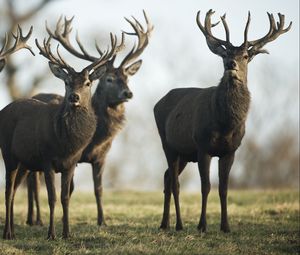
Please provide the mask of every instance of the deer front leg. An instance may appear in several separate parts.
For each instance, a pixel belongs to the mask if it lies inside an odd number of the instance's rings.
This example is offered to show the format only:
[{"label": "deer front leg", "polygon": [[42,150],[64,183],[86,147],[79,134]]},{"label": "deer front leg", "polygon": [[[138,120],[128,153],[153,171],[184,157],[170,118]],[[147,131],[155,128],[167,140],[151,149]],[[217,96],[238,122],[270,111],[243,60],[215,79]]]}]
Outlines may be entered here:
[{"label": "deer front leg", "polygon": [[94,192],[96,200],[97,206],[97,224],[100,226],[106,226],[105,219],[104,221],[104,216],[102,204],[102,198],[103,188],[102,184],[103,166],[103,162],[95,162],[93,163],[92,164],[93,174],[94,188]]},{"label": "deer front leg", "polygon": [[48,201],[50,212],[50,217],[48,233],[47,239],[50,240],[54,240],[56,236],[55,235],[54,217],[54,213],[56,200],[55,179],[55,174],[54,170],[50,169],[46,169],[44,173],[47,190],[48,196]]},{"label": "deer front leg", "polygon": [[61,181],[61,200],[63,211],[63,230],[62,235],[65,239],[70,237],[69,224],[69,208],[70,190],[71,182],[73,177],[75,166],[72,167],[72,168],[62,172]]},{"label": "deer front leg", "polygon": [[198,230],[202,232],[206,232],[207,227],[206,218],[207,198],[210,191],[211,186],[210,182],[209,173],[211,158],[209,155],[202,153],[198,153],[198,167],[201,179],[201,183],[202,203],[201,215],[200,220],[198,226]]},{"label": "deer front leg", "polygon": [[224,233],[230,232],[230,229],[228,221],[227,212],[227,197],[228,185],[229,173],[233,163],[234,159],[234,153],[225,156],[219,159],[219,194],[221,205],[221,231],[226,232]]}]

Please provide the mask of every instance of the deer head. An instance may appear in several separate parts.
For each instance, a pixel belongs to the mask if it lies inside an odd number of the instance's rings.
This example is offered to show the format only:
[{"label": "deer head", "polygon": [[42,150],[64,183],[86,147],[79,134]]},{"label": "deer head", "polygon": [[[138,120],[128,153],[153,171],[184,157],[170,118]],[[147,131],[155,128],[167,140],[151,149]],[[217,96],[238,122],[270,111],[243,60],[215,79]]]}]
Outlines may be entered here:
[{"label": "deer head", "polygon": [[[74,107],[88,107],[90,103],[90,99],[91,95],[90,88],[93,81],[99,79],[106,71],[106,62],[117,53],[117,49],[116,42],[112,40],[111,49],[103,53],[97,58],[91,58],[80,43],[80,48],[82,53],[77,51],[71,44],[69,40],[70,24],[71,20],[64,19],[66,24],[64,32],[60,35],[57,31],[61,30],[61,17],[57,23],[56,31],[53,33],[46,24],[46,29],[49,35],[48,41],[44,39],[42,47],[36,39],[36,44],[40,51],[40,54],[47,58],[49,62],[50,69],[56,77],[64,81],[66,89],[65,100],[68,100],[69,106]],[[92,61],[92,63],[84,68],[79,72],[77,72],[69,65],[66,62],[62,57],[57,48],[57,57],[53,54],[50,43],[52,38],[58,41],[69,52],[77,57],[83,58]],[[79,43],[79,38],[77,38],[77,39]]]},{"label": "deer head", "polygon": [[[110,35],[111,44],[114,52],[110,54],[108,61],[106,61],[106,71],[100,79],[96,92],[99,95],[105,95],[108,105],[115,106],[130,99],[133,95],[128,86],[128,80],[129,76],[134,75],[139,69],[142,63],[142,60],[136,60],[141,54],[148,44],[149,37],[154,27],[150,23],[145,11],[143,11],[147,26],[146,31],[138,20],[133,17],[134,22],[126,18],[125,19],[131,25],[134,31],[133,33],[123,32],[120,44],[118,45],[116,36]],[[69,36],[72,29],[71,25],[73,18],[69,19],[65,19],[63,25],[60,19],[53,34],[48,27],[47,29],[48,33],[55,39],[61,43],[66,49],[74,55],[82,59],[93,62],[97,60],[98,58],[87,53],[79,39],[78,35],[76,36],[76,40],[81,52],[80,52],[73,47],[70,42]],[[138,42],[124,58],[120,65],[117,67],[114,66],[114,62],[116,57],[116,53],[120,52],[124,47],[124,34],[133,35],[138,37]],[[96,48],[100,56],[104,56],[104,54],[96,43]]]},{"label": "deer head", "polygon": [[142,63],[142,60],[137,60],[147,46],[149,41],[149,38],[153,29],[153,27],[149,21],[149,20],[144,10],[143,12],[147,27],[145,30],[139,21],[133,17],[134,22],[126,18],[124,19],[130,24],[134,31],[133,33],[124,32],[125,34],[137,36],[138,42],[129,52],[124,58],[118,67],[115,67],[114,64],[115,56],[107,63],[107,70],[105,74],[101,78],[96,93],[101,94],[105,94],[107,102],[110,106],[115,106],[128,100],[132,98],[133,94],[130,90],[128,86],[128,78],[136,73],[139,69]]},{"label": "deer head", "polygon": [[276,39],[280,35],[285,33],[291,29],[292,22],[290,22],[289,26],[284,29],[284,15],[278,13],[279,21],[276,26],[273,14],[267,13],[269,18],[270,26],[269,32],[263,37],[259,39],[252,41],[248,41],[248,32],[251,16],[249,11],[248,16],[244,32],[244,41],[241,45],[237,47],[232,45],[230,41],[230,36],[229,29],[227,23],[225,19],[225,14],[221,16],[221,20],[225,30],[226,36],[226,40],[222,40],[215,37],[212,33],[211,28],[218,24],[219,22],[215,24],[211,24],[211,17],[215,11],[209,10],[206,14],[204,26],[200,23],[200,11],[198,11],[196,20],[199,27],[202,32],[206,38],[207,44],[210,50],[214,53],[221,57],[222,57],[224,66],[225,74],[231,77],[231,78],[239,80],[243,83],[245,83],[247,78],[247,66],[250,61],[258,54],[263,53],[268,53],[268,51],[263,48],[266,44]]},{"label": "deer head", "polygon": [[0,50],[0,73],[4,67],[6,63],[6,57],[11,54],[23,48],[27,49],[34,55],[33,51],[32,51],[31,47],[26,44],[32,33],[33,29],[32,25],[27,35],[25,36],[23,36],[21,27],[18,24],[17,33],[16,35],[12,34],[15,40],[14,45],[9,48],[7,48],[8,40],[7,34],[5,35],[4,44]]}]

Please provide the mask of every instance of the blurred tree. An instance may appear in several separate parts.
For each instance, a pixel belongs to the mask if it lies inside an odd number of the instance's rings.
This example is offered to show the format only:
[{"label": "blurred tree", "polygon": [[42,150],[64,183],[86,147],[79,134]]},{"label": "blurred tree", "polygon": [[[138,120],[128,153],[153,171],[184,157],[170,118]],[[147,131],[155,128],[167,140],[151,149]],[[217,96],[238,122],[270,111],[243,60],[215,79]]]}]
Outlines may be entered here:
[{"label": "blurred tree", "polygon": [[[35,16],[53,0],[42,0],[34,1],[34,5],[26,3],[26,7],[21,5],[25,3],[20,1],[14,0],[5,0],[1,5],[1,18],[5,21],[6,27],[6,33],[13,33],[16,31],[18,24],[22,27],[22,24],[29,22],[31,18]],[[40,85],[41,82],[46,76],[45,72],[35,76],[31,85],[25,92],[20,89],[20,84],[16,77],[19,68],[16,63],[12,56],[8,56],[6,66],[3,72],[5,74],[8,93],[12,100],[32,96],[36,87]],[[9,39],[8,43],[10,46],[12,37],[8,37]],[[26,9],[26,11],[23,10]]]}]

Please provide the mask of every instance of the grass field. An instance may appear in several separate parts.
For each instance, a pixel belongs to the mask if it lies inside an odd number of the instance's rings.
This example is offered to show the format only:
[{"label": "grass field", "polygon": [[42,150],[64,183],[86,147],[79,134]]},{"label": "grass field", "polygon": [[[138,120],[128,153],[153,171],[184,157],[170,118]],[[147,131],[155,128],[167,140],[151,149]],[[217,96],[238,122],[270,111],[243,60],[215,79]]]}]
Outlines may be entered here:
[{"label": "grass field", "polygon": [[[26,216],[26,194],[25,190],[20,190],[17,195],[15,203],[15,224],[16,240],[10,241],[0,240],[0,254],[118,254],[269,254],[299,254],[300,250],[299,223],[299,193],[295,190],[267,191],[229,191],[229,219],[231,226],[231,233],[225,235],[219,231],[220,215],[218,194],[215,190],[210,193],[208,205],[208,230],[206,234],[200,234],[196,228],[199,219],[200,207],[200,194],[192,193],[181,193],[181,200],[182,217],[185,229],[179,232],[174,231],[174,224],[175,220],[173,204],[171,210],[171,229],[167,231],[158,230],[162,212],[162,193],[154,192],[104,192],[104,211],[106,215],[107,227],[96,227],[96,209],[93,193],[85,193],[75,192],[70,202],[70,220],[72,236],[69,240],[61,240],[61,218],[62,214],[60,202],[57,202],[56,211],[56,219],[57,241],[46,241],[48,218],[48,207],[45,193],[42,197],[42,216],[45,223],[43,227],[35,226],[30,228],[25,224]],[[0,198],[0,230],[2,235],[5,214],[3,191]]]}]

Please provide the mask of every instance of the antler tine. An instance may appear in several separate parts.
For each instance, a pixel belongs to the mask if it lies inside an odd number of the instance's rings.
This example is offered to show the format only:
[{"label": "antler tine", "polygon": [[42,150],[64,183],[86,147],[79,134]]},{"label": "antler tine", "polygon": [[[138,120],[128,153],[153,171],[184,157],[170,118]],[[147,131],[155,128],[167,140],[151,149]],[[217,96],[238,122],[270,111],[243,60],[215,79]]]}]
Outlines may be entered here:
[{"label": "antler tine", "polygon": [[8,40],[7,33],[5,36],[5,41],[3,46],[0,51],[0,57],[3,58],[23,48],[27,49],[34,55],[35,55],[30,46],[26,44],[31,35],[33,30],[33,26],[31,26],[29,31],[27,35],[23,36],[22,30],[19,24],[18,26],[17,33],[15,36],[12,32],[12,35],[15,40],[15,41],[12,47],[6,50],[5,50],[7,46]]},{"label": "antler tine", "polygon": [[150,35],[153,30],[153,26],[150,22],[148,17],[147,16],[145,11],[143,9],[143,13],[146,23],[147,27],[146,31],[142,25],[136,18],[132,17],[135,22],[135,23],[132,21],[126,18],[125,19],[131,26],[135,32],[131,33],[127,32],[122,32],[130,35],[134,35],[138,37],[138,42],[136,46],[135,43],[133,47],[130,51],[125,57],[121,63],[122,64],[119,65],[124,67],[135,60],[135,59],[139,57],[144,50],[148,44]]},{"label": "antler tine", "polygon": [[247,48],[248,48],[248,38],[247,40],[248,36],[248,32],[251,19],[251,15],[249,10],[248,12],[248,16],[244,32],[244,47]]},{"label": "antler tine", "polygon": [[94,61],[99,58],[91,56],[84,48],[79,39],[78,32],[76,35],[76,41],[81,51],[82,52],[80,52],[73,47],[70,41],[70,34],[72,30],[72,27],[71,27],[74,16],[68,20],[65,16],[64,20],[64,24],[61,24],[62,19],[61,15],[58,21],[57,20],[56,28],[54,33],[50,30],[46,22],[46,29],[49,35],[50,35],[56,40],[68,51],[75,56],[82,59],[90,61]]},{"label": "antler tine", "polygon": [[54,56],[54,55],[51,50],[51,46],[50,42],[52,38],[50,35],[47,40],[47,42],[45,38],[43,41],[43,47],[39,44],[37,39],[36,38],[35,42],[37,46],[40,51],[40,54],[44,56],[46,58],[51,62],[60,66],[60,67],[70,71],[74,71],[74,69],[65,62],[61,56],[58,50],[58,46],[57,45],[57,50],[58,58]]},{"label": "antler tine", "polygon": [[[94,61],[98,59],[98,58],[91,56],[84,48],[81,42],[80,41],[79,36],[77,31],[76,35],[76,39],[77,45],[78,45],[80,49],[83,54],[83,55],[77,51],[72,47],[73,52],[73,56],[74,55],[82,59],[84,59],[90,61]],[[70,50],[68,51],[72,53]],[[101,57],[101,54],[100,55]]]},{"label": "antler tine", "polygon": [[4,45],[2,47],[0,51],[0,57],[2,53],[5,48],[7,47],[8,39],[7,33],[5,33],[4,41]]},{"label": "antler tine", "polygon": [[[214,36],[213,35],[211,31],[211,28],[216,26],[218,25],[220,21],[217,22],[213,24],[211,24],[211,17],[215,12],[210,9],[206,14],[204,23],[204,27],[202,24],[200,20],[200,11],[197,12],[196,20],[197,24],[209,43],[213,43],[211,44],[215,46],[217,45],[218,46],[222,45],[227,46],[227,41],[222,40],[217,38]],[[225,20],[224,13],[223,17],[224,21],[223,21],[221,16],[221,19],[226,32],[226,36],[228,32],[228,36],[229,34],[229,30],[227,24]],[[227,31],[226,29],[227,26]]]},{"label": "antler tine", "polygon": [[230,35],[228,26],[226,20],[226,12],[224,15],[220,17],[225,30],[226,36],[226,40],[227,44],[230,44]]},{"label": "antler tine", "polygon": [[267,53],[267,51],[263,49],[260,49],[266,44],[274,40],[282,34],[283,34],[289,31],[292,25],[291,21],[288,27],[284,29],[285,17],[285,16],[279,13],[278,12],[279,22],[275,23],[275,18],[274,20],[273,14],[267,13],[269,18],[270,26],[269,32],[263,37],[257,40],[251,41],[248,42],[249,47],[251,46],[253,47],[249,50],[252,51],[258,51],[261,53]]},{"label": "antler tine", "polygon": [[226,41],[222,40],[219,39],[212,35],[211,28],[219,24],[219,22],[215,23],[216,24],[211,24],[211,17],[215,12],[210,9],[206,14],[204,23],[204,27],[202,24],[200,20],[200,12],[199,10],[196,17],[196,21],[200,29],[204,35],[206,39],[207,44],[210,50],[214,53],[220,56],[224,54],[225,50],[223,46],[227,47],[232,45],[231,44],[229,40],[229,30],[227,25],[224,14],[221,18],[221,20],[225,29],[226,35]]}]

